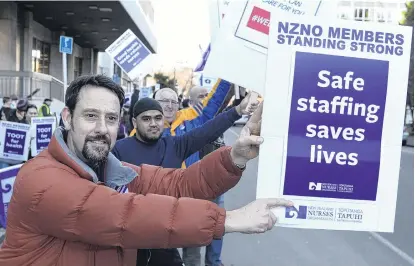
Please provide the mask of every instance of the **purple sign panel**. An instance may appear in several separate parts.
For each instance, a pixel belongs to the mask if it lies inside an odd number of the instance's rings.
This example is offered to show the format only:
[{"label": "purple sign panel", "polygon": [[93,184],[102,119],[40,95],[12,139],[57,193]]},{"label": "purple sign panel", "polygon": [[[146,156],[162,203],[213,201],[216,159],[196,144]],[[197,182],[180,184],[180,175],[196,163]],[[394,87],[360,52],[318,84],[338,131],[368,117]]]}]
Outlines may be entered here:
[{"label": "purple sign panel", "polygon": [[13,169],[3,169],[0,173],[0,226],[6,229],[7,213],[8,207],[11,199],[13,188],[14,181],[17,174],[20,169],[20,165],[19,167],[9,167]]},{"label": "purple sign panel", "polygon": [[143,60],[150,54],[150,52],[139,39],[135,39],[124,48],[120,53],[115,56],[115,60],[125,72],[129,72],[133,69]]},{"label": "purple sign panel", "polygon": [[388,79],[389,62],[385,61],[328,55],[296,52],[287,148],[287,157],[285,173],[284,195],[363,200],[376,201],[380,160],[382,131]]},{"label": "purple sign panel", "polygon": [[23,155],[24,153],[25,141],[26,137],[26,133],[23,131],[18,130],[6,129],[5,134],[4,149],[4,153],[7,154]]},{"label": "purple sign panel", "polygon": [[39,152],[40,151],[44,149],[47,148],[52,136],[52,124],[39,124],[37,125],[36,126],[36,148]]}]

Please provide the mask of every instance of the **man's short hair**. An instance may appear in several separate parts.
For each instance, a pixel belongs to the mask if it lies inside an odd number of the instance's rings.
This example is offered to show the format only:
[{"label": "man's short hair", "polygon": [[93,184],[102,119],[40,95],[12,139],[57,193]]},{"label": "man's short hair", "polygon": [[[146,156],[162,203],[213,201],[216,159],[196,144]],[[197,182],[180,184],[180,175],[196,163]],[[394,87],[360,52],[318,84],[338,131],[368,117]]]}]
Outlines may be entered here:
[{"label": "man's short hair", "polygon": [[176,93],[178,92],[173,89],[169,87],[164,87],[158,90],[153,93],[153,99],[156,99],[156,94],[160,93],[160,91],[167,89],[171,90],[173,92],[177,95],[179,95]]},{"label": "man's short hair", "polygon": [[29,104],[27,107],[27,110],[33,108],[35,108],[37,111],[37,106],[33,104]]},{"label": "man's short hair", "polygon": [[67,89],[65,96],[65,104],[68,108],[71,114],[73,114],[73,112],[79,99],[79,96],[81,89],[88,85],[93,86],[103,87],[115,93],[119,99],[120,105],[120,110],[122,109],[124,102],[125,98],[125,94],[124,89],[110,78],[104,75],[85,75],[87,76],[82,76],[78,78],[71,82]]},{"label": "man's short hair", "polygon": [[191,88],[188,95],[189,95],[189,99],[192,100],[196,100],[196,99],[198,96],[201,90],[204,89],[208,90],[209,89],[203,86],[195,86]]},{"label": "man's short hair", "polygon": [[11,100],[10,97],[3,97],[3,104],[4,104]]}]

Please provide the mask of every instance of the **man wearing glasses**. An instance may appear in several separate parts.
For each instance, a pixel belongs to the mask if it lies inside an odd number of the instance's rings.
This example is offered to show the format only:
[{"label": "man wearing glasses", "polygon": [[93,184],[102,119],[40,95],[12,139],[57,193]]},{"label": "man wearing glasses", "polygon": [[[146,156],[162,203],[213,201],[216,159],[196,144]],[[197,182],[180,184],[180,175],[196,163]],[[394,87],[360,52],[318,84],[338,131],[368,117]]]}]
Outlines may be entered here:
[{"label": "man wearing glasses", "polygon": [[[118,141],[112,151],[116,158],[125,162],[136,165],[146,164],[174,168],[181,168],[185,159],[202,149],[207,144],[212,142],[225,132],[237,120],[245,113],[248,106],[248,100],[241,102],[240,106],[235,107],[228,111],[219,115],[201,126],[179,135],[171,136],[165,128],[165,123],[169,124],[163,113],[167,112],[167,117],[171,118],[173,113],[177,111],[178,101],[167,98],[176,95],[175,92],[169,89],[165,89],[158,92],[159,101],[149,98],[144,98],[138,101],[134,106],[132,115],[132,119],[136,134],[135,136]],[[138,255],[137,266],[147,265],[148,266],[181,266],[182,262],[179,254],[176,249],[159,249],[155,250],[139,250]],[[189,257],[199,259],[198,263],[188,263],[184,265],[200,265],[200,248],[188,250],[198,254]],[[257,107],[257,105],[253,105],[248,108],[248,112],[253,112]]]},{"label": "man wearing glasses", "polygon": [[[191,107],[178,111],[179,107],[178,96],[173,90],[167,88],[161,90],[156,93],[155,98],[162,106],[166,122],[164,135],[180,136],[189,132],[193,129],[201,126],[216,116],[226,105],[227,100],[229,100],[232,93],[232,84],[220,78],[209,93],[207,89],[202,87],[195,87],[190,90],[190,102]],[[213,242],[206,248],[205,266],[222,266],[221,257],[222,239]],[[185,266],[199,266],[201,259],[201,249],[197,247],[195,248],[183,248],[183,258]],[[181,167],[186,168],[200,160],[203,155],[199,150],[188,157]],[[213,201],[220,206],[223,206],[223,195]]]}]

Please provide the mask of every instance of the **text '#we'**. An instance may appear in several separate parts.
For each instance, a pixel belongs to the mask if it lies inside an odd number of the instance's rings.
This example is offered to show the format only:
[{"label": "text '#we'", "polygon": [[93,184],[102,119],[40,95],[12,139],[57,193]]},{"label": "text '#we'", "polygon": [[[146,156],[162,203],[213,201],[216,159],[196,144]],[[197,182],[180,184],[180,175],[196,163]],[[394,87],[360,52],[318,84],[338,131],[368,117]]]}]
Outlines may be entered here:
[{"label": "text '#we'", "polygon": [[251,14],[247,24],[247,27],[263,33],[268,35],[269,33],[270,13],[270,12],[260,8],[256,7],[254,7]]}]

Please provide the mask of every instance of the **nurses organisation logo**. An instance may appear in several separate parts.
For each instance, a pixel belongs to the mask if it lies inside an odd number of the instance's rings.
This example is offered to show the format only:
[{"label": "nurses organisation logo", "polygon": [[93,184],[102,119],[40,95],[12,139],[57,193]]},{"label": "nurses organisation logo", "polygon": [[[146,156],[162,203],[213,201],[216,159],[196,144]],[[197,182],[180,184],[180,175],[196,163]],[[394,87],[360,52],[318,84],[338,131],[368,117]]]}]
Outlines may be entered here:
[{"label": "nurses organisation logo", "polygon": [[297,205],[292,206],[285,208],[285,218],[288,219],[313,220],[326,221],[331,221],[343,223],[343,222],[352,223],[362,223],[364,216],[363,210],[358,208],[337,208],[331,207],[313,206]]},{"label": "nurses organisation logo", "polygon": [[334,192],[353,193],[354,188],[353,185],[347,184],[339,184],[325,183],[313,182],[309,182],[309,187],[307,188],[311,191],[315,191]]},{"label": "nurses organisation logo", "polygon": [[286,207],[285,212],[285,218],[290,219],[298,219],[317,220],[321,220],[334,221],[335,219],[335,208],[327,207],[307,206],[301,205],[297,205],[299,206],[294,206]]}]

